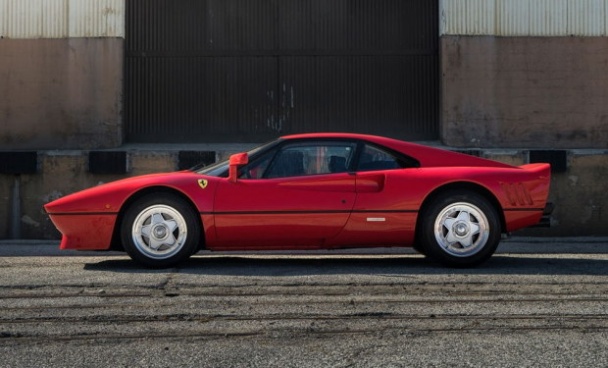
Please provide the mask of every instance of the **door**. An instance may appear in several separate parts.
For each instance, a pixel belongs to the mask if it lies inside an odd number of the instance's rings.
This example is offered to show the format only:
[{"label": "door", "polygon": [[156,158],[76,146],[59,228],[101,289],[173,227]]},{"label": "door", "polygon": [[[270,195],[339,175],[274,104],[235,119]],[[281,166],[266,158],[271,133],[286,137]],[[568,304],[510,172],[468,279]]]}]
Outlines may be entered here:
[{"label": "door", "polygon": [[344,228],[355,202],[356,195],[354,174],[347,172],[347,166],[352,159],[356,145],[351,142],[308,142],[289,144],[259,157],[241,170],[239,179],[234,183],[227,180],[221,182],[217,188],[214,206],[214,219],[217,243],[214,248],[237,249],[259,248],[274,249],[315,248],[323,247],[328,239],[334,237]]},{"label": "door", "polygon": [[356,186],[357,196],[355,205],[343,231],[332,241],[336,247],[343,246],[385,246],[408,245],[412,243],[414,237],[417,213],[416,207],[412,207],[412,195],[409,188],[412,184],[412,178],[408,173],[417,171],[418,164],[415,160],[385,150],[380,147],[365,144],[357,161],[356,172]]}]

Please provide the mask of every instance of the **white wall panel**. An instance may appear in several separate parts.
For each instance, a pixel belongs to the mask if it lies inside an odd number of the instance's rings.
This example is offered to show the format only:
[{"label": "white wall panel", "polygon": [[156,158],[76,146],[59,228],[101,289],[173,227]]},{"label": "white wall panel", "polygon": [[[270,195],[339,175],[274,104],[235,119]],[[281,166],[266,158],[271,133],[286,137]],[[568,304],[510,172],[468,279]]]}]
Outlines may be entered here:
[{"label": "white wall panel", "polygon": [[568,21],[568,4],[569,0],[536,0],[530,2],[529,31],[529,35],[540,36],[552,36],[559,35],[563,30]]},{"label": "white wall panel", "polygon": [[61,37],[66,34],[67,28],[67,24],[64,15],[67,8],[67,0],[38,0],[20,1],[0,0],[2,4],[2,12],[0,16],[4,25],[0,30],[4,37],[13,38],[24,38]]},{"label": "white wall panel", "polygon": [[530,28],[530,17],[529,19],[530,5],[529,0],[505,0],[497,2],[497,8],[498,14],[495,15],[498,19],[498,26],[496,32],[501,35],[513,35],[517,36],[529,34]]},{"label": "white wall panel", "polygon": [[496,10],[494,1],[480,0],[468,0],[467,9],[467,13],[474,15],[471,21],[466,23],[468,34],[486,34],[495,30],[496,26],[495,18]]},{"label": "white wall panel", "polygon": [[515,36],[608,36],[608,0],[440,0],[440,18],[441,26],[440,31],[442,35],[480,35]]},{"label": "white wall panel", "polygon": [[124,37],[125,0],[0,0],[0,36],[6,38],[54,38],[77,37]]},{"label": "white wall panel", "polygon": [[584,35],[595,36],[606,35],[605,30],[606,19],[605,16],[605,9],[607,2],[603,0],[569,0],[568,3],[569,10],[568,15],[568,33],[575,35]]},{"label": "white wall panel", "polygon": [[125,0],[70,0],[70,7],[69,11],[70,27],[69,26],[70,37],[124,37]]}]

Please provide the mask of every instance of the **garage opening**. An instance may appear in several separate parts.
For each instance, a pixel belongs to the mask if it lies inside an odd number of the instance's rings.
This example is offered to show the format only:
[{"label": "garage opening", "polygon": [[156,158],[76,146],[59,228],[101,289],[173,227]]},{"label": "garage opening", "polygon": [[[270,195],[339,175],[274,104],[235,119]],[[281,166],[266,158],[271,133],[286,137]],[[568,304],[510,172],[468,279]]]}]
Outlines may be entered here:
[{"label": "garage opening", "polygon": [[130,142],[261,142],[283,134],[319,131],[340,131],[379,134],[410,140],[431,140],[439,137],[438,1],[417,0],[128,0],[126,12],[124,115],[126,140]]}]

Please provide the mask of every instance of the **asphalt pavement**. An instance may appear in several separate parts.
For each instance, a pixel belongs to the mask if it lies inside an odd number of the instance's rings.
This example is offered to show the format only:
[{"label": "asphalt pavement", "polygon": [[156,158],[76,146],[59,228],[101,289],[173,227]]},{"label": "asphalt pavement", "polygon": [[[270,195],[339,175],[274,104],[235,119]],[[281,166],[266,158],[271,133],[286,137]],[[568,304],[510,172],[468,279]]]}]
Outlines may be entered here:
[{"label": "asphalt pavement", "polygon": [[1,240],[0,250],[0,367],[214,367],[246,368],[331,367],[450,367],[608,367],[608,238],[513,238],[504,240],[493,258],[478,268],[456,269],[440,266],[406,248],[388,248],[332,251],[201,253],[178,267],[160,270],[145,269],[133,263],[123,253],[59,251],[59,241]]}]

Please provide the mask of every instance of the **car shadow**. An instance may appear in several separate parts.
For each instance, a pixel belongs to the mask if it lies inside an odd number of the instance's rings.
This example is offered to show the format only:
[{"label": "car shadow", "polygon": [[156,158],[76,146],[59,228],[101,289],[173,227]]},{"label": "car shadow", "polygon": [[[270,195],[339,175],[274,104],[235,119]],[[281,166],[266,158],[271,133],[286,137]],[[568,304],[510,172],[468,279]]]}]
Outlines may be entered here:
[{"label": "car shadow", "polygon": [[496,255],[482,265],[471,268],[453,268],[445,267],[420,255],[348,256],[319,256],[315,257],[295,255],[283,256],[252,256],[246,255],[224,256],[195,256],[177,267],[166,269],[152,269],[146,268],[126,258],[104,260],[96,263],[86,263],[84,270],[123,273],[173,273],[218,276],[305,276],[358,274],[363,275],[527,275],[586,275],[601,276],[608,275],[608,259],[599,259],[589,254],[575,255],[571,254],[558,256],[518,254],[516,255]]}]

